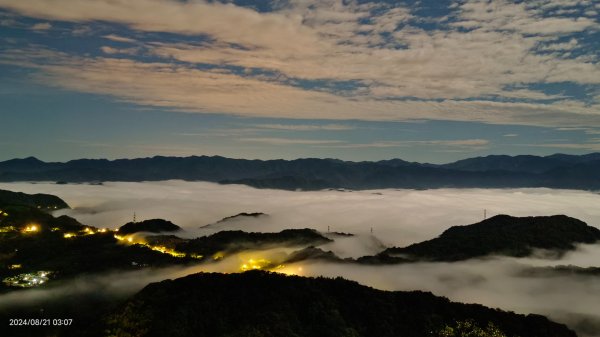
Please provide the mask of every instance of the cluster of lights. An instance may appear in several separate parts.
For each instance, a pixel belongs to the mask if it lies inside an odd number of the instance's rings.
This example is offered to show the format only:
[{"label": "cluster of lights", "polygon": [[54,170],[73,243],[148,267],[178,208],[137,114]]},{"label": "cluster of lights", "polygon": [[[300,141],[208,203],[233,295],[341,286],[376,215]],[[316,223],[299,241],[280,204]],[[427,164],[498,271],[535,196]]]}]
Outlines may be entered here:
[{"label": "cluster of lights", "polygon": [[142,244],[148,247],[153,250],[158,251],[164,254],[168,254],[172,256],[182,258],[186,256],[186,254],[181,252],[178,252],[174,250],[167,248],[163,246],[151,246],[147,244]]},{"label": "cluster of lights", "polygon": [[[240,271],[257,270],[267,270],[279,272],[290,275],[302,272],[302,267],[298,267],[297,270],[292,271],[283,265],[278,265],[274,266],[273,262],[267,259],[261,258],[250,258],[242,263],[240,267]],[[47,276],[51,272],[39,272],[30,274],[22,274],[5,279],[4,283],[8,285],[22,287],[31,287],[42,284],[48,280]],[[133,243],[143,245],[153,250],[176,257],[181,258],[186,257],[185,253],[179,252],[164,246],[153,246],[145,242],[139,241],[134,242],[133,236],[122,236],[115,234],[114,238],[120,241],[125,241],[131,244]],[[83,235],[92,235],[98,233],[104,233],[108,231],[105,228],[95,231],[87,226],[83,231]],[[36,232],[40,230],[38,225],[33,224],[26,227],[22,232],[29,233]],[[211,257],[216,261],[223,259],[226,255],[222,252],[217,252]],[[79,235],[75,233],[65,233],[63,238],[72,238]],[[190,257],[201,260],[204,256],[197,254],[191,254]],[[0,214],[7,215],[0,210]],[[57,230],[60,228],[53,228],[52,231]],[[20,265],[12,265],[14,266],[20,268]]]},{"label": "cluster of lights", "polygon": [[[133,243],[145,246],[155,251],[160,252],[164,254],[168,254],[174,257],[182,258],[186,257],[186,253],[176,251],[172,249],[168,248],[164,246],[153,246],[145,242],[138,240],[134,240],[133,236],[122,236],[115,234],[114,236],[117,240],[121,241],[125,241],[128,243]],[[202,259],[203,255],[193,254],[192,253],[191,258]]]},{"label": "cluster of lights", "polygon": [[[14,227],[15,226],[3,226],[1,227],[0,228],[0,232],[11,232],[15,230]],[[2,210],[0,210],[0,217],[5,217],[9,216],[7,215],[9,214]],[[0,224],[2,219],[0,218]]]},{"label": "cluster of lights", "polygon": [[34,233],[39,231],[40,229],[40,227],[39,226],[35,224],[33,224],[26,226],[23,230],[24,233]]},{"label": "cluster of lights", "polygon": [[39,286],[47,282],[52,272],[48,271],[39,271],[37,272],[20,274],[18,275],[6,278],[2,281],[8,286],[19,287],[25,288]]},{"label": "cluster of lights", "polygon": [[[54,205],[56,206],[51,206],[51,205],[44,208],[51,209],[58,209],[58,206]],[[40,209],[43,207],[40,205],[35,206],[39,209]]]},{"label": "cluster of lights", "polygon": [[273,264],[272,261],[265,259],[262,258],[258,259],[251,258],[248,260],[240,266],[240,270],[244,271],[253,270],[267,270],[278,269],[284,267],[281,265],[279,265],[273,268]]},{"label": "cluster of lights", "polygon": [[288,275],[301,275],[303,272],[303,267],[298,265],[288,266],[275,262],[266,258],[258,257],[255,256],[250,258],[245,259],[240,256],[242,262],[239,268],[239,270],[243,272],[251,270],[262,270],[274,272],[283,274]]},{"label": "cluster of lights", "polygon": [[120,241],[126,241],[130,243],[133,243],[133,238],[131,237],[126,237],[118,235],[116,235],[115,233],[114,238]]},{"label": "cluster of lights", "polygon": [[[103,233],[107,232],[107,229],[103,228],[104,229],[99,229],[96,231],[95,231],[91,228],[87,227],[82,231],[83,233],[83,235],[92,235],[98,233]],[[64,234],[63,237],[69,239],[67,238],[72,238],[80,235],[76,233],[69,232]]]}]

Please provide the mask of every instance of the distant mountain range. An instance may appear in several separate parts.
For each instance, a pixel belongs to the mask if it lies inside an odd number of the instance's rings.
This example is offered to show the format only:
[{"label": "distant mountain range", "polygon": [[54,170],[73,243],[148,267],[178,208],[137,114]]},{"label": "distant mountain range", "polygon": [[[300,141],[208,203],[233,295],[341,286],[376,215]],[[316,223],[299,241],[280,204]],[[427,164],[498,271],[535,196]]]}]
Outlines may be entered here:
[{"label": "distant mountain range", "polygon": [[331,159],[259,160],[233,159],[216,156],[166,157],[157,156],[150,158],[107,160],[103,159],[82,159],[65,162],[44,162],[32,157],[0,162],[0,181],[55,181],[65,183],[76,182],[131,181],[153,181],[175,179],[215,182],[226,184],[243,184],[259,188],[316,190],[329,188],[338,189],[412,188],[417,189],[454,187],[459,188],[474,188],[542,187],[593,190],[600,189],[600,152],[584,155],[573,155],[557,154],[543,157],[527,155],[515,156],[494,155],[467,159],[447,164],[423,164],[396,159],[373,162],[354,162]]}]

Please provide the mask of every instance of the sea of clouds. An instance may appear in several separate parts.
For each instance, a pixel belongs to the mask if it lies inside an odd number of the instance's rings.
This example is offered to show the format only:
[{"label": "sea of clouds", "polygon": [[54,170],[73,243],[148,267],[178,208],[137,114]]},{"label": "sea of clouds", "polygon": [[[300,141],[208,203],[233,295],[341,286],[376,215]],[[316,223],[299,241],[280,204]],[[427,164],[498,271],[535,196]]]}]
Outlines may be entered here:
[{"label": "sea of clouds", "polygon": [[[485,208],[489,217],[498,214],[525,216],[564,214],[580,219],[595,227],[600,227],[600,195],[585,191],[542,189],[450,189],[418,190],[328,191],[294,192],[198,182],[167,181],[137,183],[111,182],[100,185],[77,184],[59,185],[51,183],[1,183],[0,188],[29,193],[47,193],[59,196],[73,208],[56,214],[67,214],[85,224],[101,227],[116,228],[131,220],[135,211],[138,220],[157,218],[168,219],[184,228],[181,236],[193,237],[210,234],[222,230],[240,229],[247,231],[274,232],[289,228],[313,228],[322,232],[331,231],[353,233],[354,237],[340,238],[319,248],[332,251],[343,258],[375,254],[387,246],[402,246],[436,237],[451,226],[471,224],[482,220]],[[493,257],[450,263],[419,263],[383,266],[307,262],[286,266],[286,272],[310,276],[342,276],[376,288],[390,290],[423,290],[461,302],[478,303],[520,313],[538,313],[567,324],[582,336],[600,336],[600,277],[571,274],[526,274],[530,267],[573,265],[583,267],[600,267],[600,245],[582,245],[558,259],[538,257],[522,258]],[[219,263],[188,268],[175,268],[95,276],[93,280],[77,280],[60,288],[24,290],[17,299],[14,294],[0,295],[0,307],[26,299],[35,300],[75,290],[90,291],[90,283],[96,290],[135,292],[148,283],[201,271],[237,271],[240,258],[233,256]],[[242,212],[264,212],[268,217],[241,218],[215,224],[219,220]]]}]

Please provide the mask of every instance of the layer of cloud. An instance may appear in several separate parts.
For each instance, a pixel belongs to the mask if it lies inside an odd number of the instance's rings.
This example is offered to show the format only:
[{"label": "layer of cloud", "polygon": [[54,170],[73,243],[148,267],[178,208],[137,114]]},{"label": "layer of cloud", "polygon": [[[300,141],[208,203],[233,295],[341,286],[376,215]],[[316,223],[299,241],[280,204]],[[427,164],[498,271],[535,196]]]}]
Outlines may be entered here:
[{"label": "layer of cloud", "polygon": [[[404,190],[292,192],[278,190],[256,189],[239,185],[222,185],[200,182],[167,181],[142,183],[119,183],[107,182],[100,186],[80,184],[57,185],[52,183],[1,183],[0,188],[31,193],[48,193],[58,195],[71,205],[74,209],[60,212],[74,217],[86,224],[102,227],[116,228],[131,220],[134,211],[139,219],[166,218],[185,228],[191,237],[224,229],[241,229],[253,231],[273,232],[288,228],[313,228],[323,232],[330,230],[370,235],[370,229],[374,228],[375,236],[388,246],[403,246],[435,237],[450,226],[474,223],[482,220],[484,208],[488,215],[503,214],[522,216],[564,214],[578,218],[594,226],[600,226],[600,210],[595,206],[600,200],[600,195],[584,191],[539,189],[443,189],[419,191]],[[265,219],[250,219],[205,229],[199,227],[242,212],[264,212],[271,216]]]},{"label": "layer of cloud", "polygon": [[[463,225],[480,221],[486,208],[488,216],[502,213],[523,216],[565,214],[578,218],[593,226],[600,227],[600,211],[596,206],[600,201],[600,194],[584,191],[537,189],[466,189],[346,191],[294,192],[274,190],[260,190],[242,186],[174,181],[140,183],[106,183],[102,186],[78,184],[59,185],[48,183],[1,183],[0,188],[31,193],[52,193],[66,200],[74,209],[57,212],[70,215],[87,224],[113,228],[131,220],[134,210],[139,219],[166,218],[182,226],[189,237],[236,229],[248,231],[273,232],[288,228],[314,228],[323,232],[331,231],[355,233],[354,237],[342,238],[331,236],[337,241],[321,246],[343,257],[355,257],[377,253],[387,246],[403,246],[435,237],[450,226]],[[543,314],[577,329],[580,336],[598,336],[593,324],[600,324],[597,299],[600,294],[600,287],[596,277],[571,274],[528,275],[529,268],[563,265],[598,267],[600,245],[580,245],[577,250],[553,260],[537,257],[520,259],[493,257],[456,263],[420,263],[390,266],[363,266],[351,264],[309,263],[305,262],[286,266],[283,272],[308,276],[342,276],[380,289],[395,290],[428,290],[456,301],[482,304],[523,313]],[[282,253],[273,250],[252,252],[229,257],[221,263],[179,268],[92,276],[53,288],[30,290],[0,296],[0,307],[10,307],[25,303],[34,303],[74,293],[83,294],[96,291],[125,296],[140,289],[147,283],[203,271],[237,272],[245,258]],[[241,212],[265,212],[270,216],[223,222],[204,228],[200,227]]]},{"label": "layer of cloud", "polygon": [[366,143],[320,144],[319,147],[340,148],[354,148],[358,149],[365,148],[390,148],[401,147],[422,146],[428,146],[435,147],[439,149],[451,149],[462,152],[478,151],[486,148],[491,143],[487,140],[483,139],[460,139],[456,140],[418,140],[396,141],[381,141]]},{"label": "layer of cloud", "polygon": [[[577,331],[578,335],[585,337],[600,336],[597,329],[600,322],[597,299],[600,294],[600,285],[596,276],[559,275],[539,277],[527,277],[522,274],[530,267],[523,261],[501,258],[451,263],[420,263],[382,267],[378,266],[351,266],[327,263],[303,263],[301,273],[296,265],[287,266],[289,272],[300,273],[305,276],[345,277],[379,289],[412,291],[416,289],[433,292],[435,294],[447,297],[451,300],[469,303],[479,303],[490,307],[508,310],[523,314],[535,313],[545,315],[554,320],[566,324]],[[597,259],[599,251],[595,255],[587,257]]]},{"label": "layer of cloud", "polygon": [[597,138],[589,140],[592,142],[580,143],[556,143],[534,144],[530,144],[530,146],[539,147],[544,147],[558,149],[573,149],[589,151],[596,152],[600,151],[600,139]]},{"label": "layer of cloud", "polygon": [[[600,124],[598,103],[532,89],[514,88],[525,84],[570,82],[593,86],[600,84],[600,70],[596,54],[588,53],[571,56],[564,53],[582,46],[574,37],[562,42],[557,40],[573,33],[595,31],[600,25],[592,18],[556,14],[557,9],[567,9],[574,4],[539,1],[522,3],[506,1],[465,1],[452,6],[452,19],[440,18],[441,28],[423,29],[414,23],[418,19],[410,8],[397,4],[326,1],[289,1],[266,13],[243,7],[215,2],[187,2],[150,0],[120,1],[22,1],[0,0],[0,6],[20,14],[47,20],[58,20],[82,23],[101,20],[126,25],[139,32],[166,32],[200,38],[196,41],[165,42],[156,38],[144,40],[144,49],[161,61],[150,62],[123,58],[132,52],[105,45],[109,58],[52,54],[43,62],[26,49],[5,52],[0,61],[35,68],[39,71],[37,81],[72,90],[110,95],[126,101],[193,112],[218,112],[248,116],[380,120],[432,119],[469,120],[493,123],[548,125],[573,125]],[[103,36],[114,42],[133,42],[131,38],[113,34]],[[242,68],[243,73],[234,72],[231,67]],[[591,8],[591,4],[581,2],[577,5]]]}]

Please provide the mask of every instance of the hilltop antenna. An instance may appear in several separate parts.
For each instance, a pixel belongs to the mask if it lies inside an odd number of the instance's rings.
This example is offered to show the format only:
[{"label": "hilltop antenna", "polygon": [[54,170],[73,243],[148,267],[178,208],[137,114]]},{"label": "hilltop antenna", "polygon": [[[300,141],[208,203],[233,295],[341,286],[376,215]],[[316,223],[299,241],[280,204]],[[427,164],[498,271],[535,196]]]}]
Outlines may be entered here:
[{"label": "hilltop antenna", "polygon": [[136,223],[136,214],[137,213],[133,212],[133,223]]},{"label": "hilltop antenna", "polygon": [[484,220],[488,219],[487,218],[487,209],[484,209]]},{"label": "hilltop antenna", "polygon": [[370,230],[371,235],[373,235],[373,227],[371,227]]},{"label": "hilltop antenna", "polygon": [[327,227],[327,232],[330,233],[330,226]]}]

